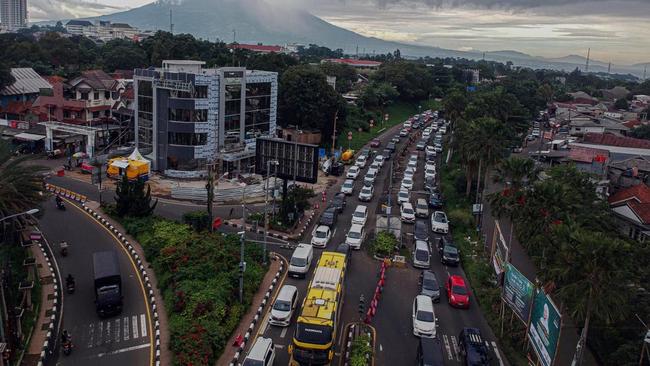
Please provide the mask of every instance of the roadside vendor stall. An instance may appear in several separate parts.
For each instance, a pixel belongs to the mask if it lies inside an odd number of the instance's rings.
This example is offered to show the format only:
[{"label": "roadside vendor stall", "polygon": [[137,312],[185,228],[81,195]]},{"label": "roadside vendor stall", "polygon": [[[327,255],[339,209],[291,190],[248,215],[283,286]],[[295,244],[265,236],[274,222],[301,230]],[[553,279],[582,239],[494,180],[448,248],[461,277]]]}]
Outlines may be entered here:
[{"label": "roadside vendor stall", "polygon": [[127,178],[131,180],[139,179],[144,181],[148,180],[150,171],[150,162],[141,155],[137,149],[135,149],[132,154],[127,157],[119,157],[108,160],[107,176],[114,178],[119,178],[126,174]]}]

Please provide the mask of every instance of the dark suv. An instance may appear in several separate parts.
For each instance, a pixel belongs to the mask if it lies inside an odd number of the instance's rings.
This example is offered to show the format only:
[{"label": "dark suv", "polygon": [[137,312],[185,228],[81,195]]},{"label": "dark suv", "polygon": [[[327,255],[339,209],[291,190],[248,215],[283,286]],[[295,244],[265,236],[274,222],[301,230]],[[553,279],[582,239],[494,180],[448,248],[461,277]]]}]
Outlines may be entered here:
[{"label": "dark suv", "polygon": [[332,230],[337,220],[338,212],[336,208],[332,206],[330,206],[323,212],[320,218],[319,223],[320,225],[324,225],[329,226]]},{"label": "dark suv", "polygon": [[480,330],[476,328],[464,328],[459,335],[459,343],[460,353],[464,360],[464,365],[471,366],[490,366],[490,357],[488,349],[480,334]]},{"label": "dark suv", "polygon": [[339,213],[343,212],[346,206],[346,195],[343,193],[339,192],[334,195],[334,197],[330,206],[335,208]]},{"label": "dark suv", "polygon": [[441,258],[441,263],[452,266],[457,266],[460,261],[460,254],[458,249],[453,242],[445,237],[441,237],[438,241],[437,246],[438,252]]}]

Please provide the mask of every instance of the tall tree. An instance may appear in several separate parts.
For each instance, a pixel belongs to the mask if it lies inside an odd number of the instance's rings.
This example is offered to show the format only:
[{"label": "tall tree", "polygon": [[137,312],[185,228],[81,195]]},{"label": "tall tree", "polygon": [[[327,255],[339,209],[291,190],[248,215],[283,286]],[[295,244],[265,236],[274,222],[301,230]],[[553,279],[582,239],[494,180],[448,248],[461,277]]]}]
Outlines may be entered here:
[{"label": "tall tree", "polygon": [[10,72],[10,68],[4,63],[0,62],[0,90],[4,89],[7,85],[8,86],[12,85],[15,81],[14,77],[12,76]]},{"label": "tall tree", "polygon": [[336,81],[335,88],[339,93],[345,93],[351,90],[353,85],[358,79],[357,72],[354,68],[349,65],[329,62],[326,62],[319,65],[320,69],[324,72],[325,75],[330,76],[336,77]]},{"label": "tall tree", "polygon": [[443,100],[443,105],[447,118],[453,122],[457,119],[460,118],[466,107],[468,101],[464,94],[458,90],[452,90]]},{"label": "tall tree", "polygon": [[145,184],[142,180],[138,179],[130,181],[125,173],[116,188],[115,197],[117,214],[122,217],[126,216],[141,217],[151,215],[157,204],[157,199],[152,205],[151,191],[150,186],[147,185],[145,192]]}]

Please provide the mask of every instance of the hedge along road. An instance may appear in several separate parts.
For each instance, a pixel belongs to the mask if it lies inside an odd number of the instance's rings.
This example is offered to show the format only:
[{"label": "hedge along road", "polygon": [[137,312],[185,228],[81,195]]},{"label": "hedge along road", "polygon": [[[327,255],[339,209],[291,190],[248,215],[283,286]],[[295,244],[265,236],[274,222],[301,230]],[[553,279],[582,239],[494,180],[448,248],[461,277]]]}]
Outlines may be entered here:
[{"label": "hedge along road", "polygon": [[[48,200],[45,205],[44,214],[40,221],[42,230],[52,245],[60,267],[62,279],[72,273],[76,282],[76,291],[72,294],[64,293],[63,328],[70,332],[74,346],[73,351],[69,356],[59,355],[58,365],[86,365],[91,363],[95,366],[112,365],[154,365],[154,345],[152,341],[152,320],[144,285],[134,262],[122,246],[117,237],[99,222],[74,203],[65,200],[66,211],[57,210],[53,200]],[[124,301],[122,314],[107,318],[100,318],[96,313],[94,303],[93,252],[112,250],[117,254],[121,272]],[[64,239],[69,245],[69,254],[62,258],[58,249],[58,243]]]}]

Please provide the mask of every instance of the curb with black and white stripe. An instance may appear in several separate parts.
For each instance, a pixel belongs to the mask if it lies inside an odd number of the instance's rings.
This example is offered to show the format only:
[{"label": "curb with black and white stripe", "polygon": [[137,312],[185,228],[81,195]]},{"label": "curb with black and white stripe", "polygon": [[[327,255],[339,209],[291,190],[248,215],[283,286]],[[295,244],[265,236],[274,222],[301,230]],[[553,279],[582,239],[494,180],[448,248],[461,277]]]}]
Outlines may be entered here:
[{"label": "curb with black and white stripe", "polygon": [[113,233],[120,241],[123,246],[127,251],[137,266],[145,285],[148,297],[147,302],[150,307],[153,319],[154,327],[154,347],[155,366],[160,366],[161,362],[160,359],[161,355],[160,326],[158,311],[155,297],[152,285],[147,271],[142,260],[135,250],[133,246],[123,234],[112,224],[92,209],[87,206],[82,201],[82,208]]},{"label": "curb with black and white stripe", "polygon": [[253,331],[256,325],[263,317],[263,311],[265,307],[270,300],[272,294],[279,281],[282,274],[286,266],[286,260],[282,257],[276,254],[275,259],[280,261],[280,266],[273,279],[263,299],[257,309],[256,314],[249,326],[243,340],[233,358],[229,366],[235,366],[239,363],[239,358],[244,354],[244,350],[253,333]]},{"label": "curb with black and white stripe", "polygon": [[60,273],[56,259],[53,254],[51,247],[41,232],[41,240],[38,241],[38,246],[44,257],[49,270],[51,274],[54,292],[53,304],[51,309],[47,309],[51,312],[49,324],[47,331],[46,338],[43,343],[37,366],[43,366],[49,357],[54,354],[60,328],[63,311],[63,295],[61,285],[61,280]]}]

